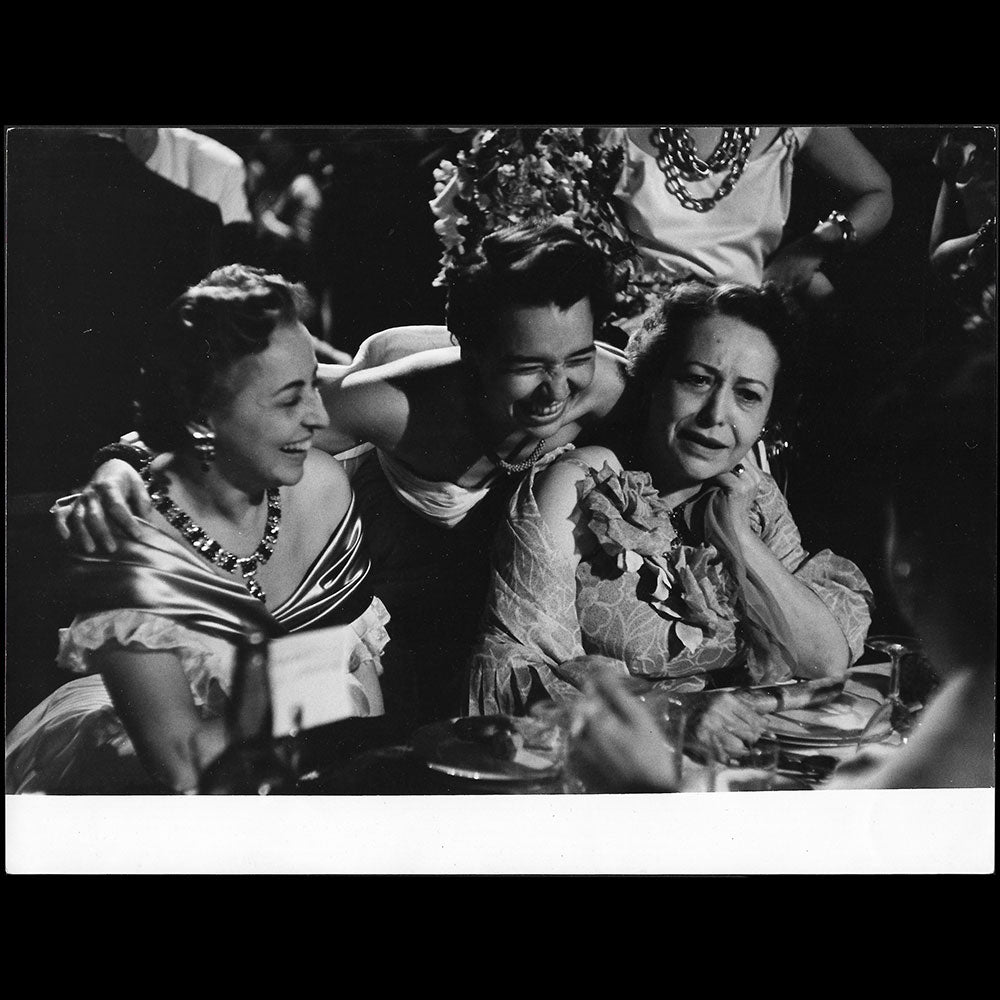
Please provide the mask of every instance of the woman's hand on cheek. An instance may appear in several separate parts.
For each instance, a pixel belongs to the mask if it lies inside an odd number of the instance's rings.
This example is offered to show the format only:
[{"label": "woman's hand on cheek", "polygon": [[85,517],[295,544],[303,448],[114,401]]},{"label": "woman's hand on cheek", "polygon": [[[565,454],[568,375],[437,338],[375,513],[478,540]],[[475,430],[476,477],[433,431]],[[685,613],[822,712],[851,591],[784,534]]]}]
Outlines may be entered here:
[{"label": "woman's hand on cheek", "polygon": [[751,449],[732,470],[715,477],[715,481],[719,483],[726,496],[737,526],[748,524],[751,508],[762,482],[762,474]]}]

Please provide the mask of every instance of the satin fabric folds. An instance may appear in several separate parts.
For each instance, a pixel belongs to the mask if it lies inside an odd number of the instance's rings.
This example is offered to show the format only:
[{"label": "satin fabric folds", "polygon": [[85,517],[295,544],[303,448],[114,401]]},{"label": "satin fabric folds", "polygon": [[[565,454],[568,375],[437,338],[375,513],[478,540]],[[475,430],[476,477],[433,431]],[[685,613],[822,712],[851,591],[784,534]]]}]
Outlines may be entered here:
[{"label": "satin fabric folds", "polygon": [[347,513],[290,596],[271,612],[235,578],[222,574],[185,543],[142,521],[140,540],[122,540],[113,557],[77,556],[71,570],[78,613],[69,629],[62,630],[58,665],[80,676],[61,687],[17,724],[5,740],[6,792],[118,793],[147,789],[151,786],[105,687],[95,659],[103,648],[128,648],[142,651],[168,651],[178,659],[190,686],[193,702],[203,717],[219,717],[228,702],[236,641],[249,629],[259,629],[272,638],[309,630],[349,624],[354,634],[348,670],[377,684],[389,615],[370,587],[368,554],[353,498]]},{"label": "satin fabric folds", "polygon": [[115,557],[77,556],[71,572],[79,615],[134,608],[156,613],[198,631],[233,641],[250,629],[261,629],[271,638],[304,628],[345,624],[357,618],[371,602],[373,596],[366,579],[371,565],[363,545],[362,527],[352,498],[347,514],[287,601],[271,612],[233,577],[223,576],[192,549],[147,522],[140,522],[144,528],[142,541],[120,541]]}]

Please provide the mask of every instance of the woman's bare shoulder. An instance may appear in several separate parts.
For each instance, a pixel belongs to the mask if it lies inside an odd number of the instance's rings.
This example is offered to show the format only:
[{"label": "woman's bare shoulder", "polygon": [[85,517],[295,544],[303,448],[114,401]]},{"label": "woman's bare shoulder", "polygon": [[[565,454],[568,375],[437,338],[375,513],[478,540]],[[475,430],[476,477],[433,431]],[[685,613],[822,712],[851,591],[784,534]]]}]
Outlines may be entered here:
[{"label": "woman's bare shoulder", "polygon": [[601,470],[606,463],[617,472],[623,470],[620,461],[610,449],[595,444],[574,449],[562,456],[537,476],[535,484],[536,501],[543,517],[551,525],[565,520],[576,507],[578,498],[577,484],[587,476],[590,470]]},{"label": "woman's bare shoulder", "polygon": [[289,490],[290,507],[298,516],[306,516],[331,532],[341,522],[349,507],[353,493],[349,478],[340,463],[327,454],[314,448],[307,454],[303,476],[300,482]]},{"label": "woman's bare shoulder", "polygon": [[626,385],[626,363],[624,355],[616,349],[598,343],[595,359],[594,377],[586,392],[592,415],[599,418],[608,414],[615,406],[624,393]]}]

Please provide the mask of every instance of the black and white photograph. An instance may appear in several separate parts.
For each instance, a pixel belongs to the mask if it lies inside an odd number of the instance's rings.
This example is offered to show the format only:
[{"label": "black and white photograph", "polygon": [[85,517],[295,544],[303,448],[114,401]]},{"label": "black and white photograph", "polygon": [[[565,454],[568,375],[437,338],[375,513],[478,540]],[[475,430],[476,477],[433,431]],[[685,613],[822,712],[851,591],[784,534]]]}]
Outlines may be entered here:
[{"label": "black and white photograph", "polygon": [[27,125],[6,126],[6,872],[18,874],[709,875],[806,874],[987,874],[994,872],[997,451],[997,124],[631,125]]}]

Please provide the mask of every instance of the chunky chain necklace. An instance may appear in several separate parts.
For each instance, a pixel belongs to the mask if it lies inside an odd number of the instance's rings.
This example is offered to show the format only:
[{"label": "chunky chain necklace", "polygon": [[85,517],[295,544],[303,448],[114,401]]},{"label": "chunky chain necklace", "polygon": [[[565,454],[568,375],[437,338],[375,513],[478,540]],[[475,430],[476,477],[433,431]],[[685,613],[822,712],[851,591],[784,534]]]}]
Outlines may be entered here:
[{"label": "chunky chain necklace", "polygon": [[239,557],[225,549],[198,525],[169,497],[165,481],[159,479],[157,485],[153,484],[148,468],[143,475],[152,504],[174,528],[181,532],[186,541],[201,554],[224,570],[231,573],[238,568],[243,576],[245,585],[252,596],[264,602],[265,594],[256,576],[257,570],[269,560],[277,540],[280,527],[281,510],[280,491],[276,488],[267,489],[267,513],[265,529],[261,542],[250,556]]},{"label": "chunky chain necklace", "polygon": [[[664,176],[666,189],[687,209],[699,212],[707,212],[730,193],[745,169],[753,143],[759,133],[759,127],[724,127],[719,143],[707,160],[700,159],[695,152],[694,142],[687,129],[676,127],[658,127],[651,130],[650,140],[656,152],[656,162]],[[693,198],[684,183],[702,180],[725,169],[730,171],[712,196],[701,198]]]},{"label": "chunky chain necklace", "polygon": [[498,465],[508,476],[526,471],[533,466],[541,455],[547,440],[542,438],[525,460],[517,463],[512,463],[507,461],[495,454],[491,457],[496,465]]}]

